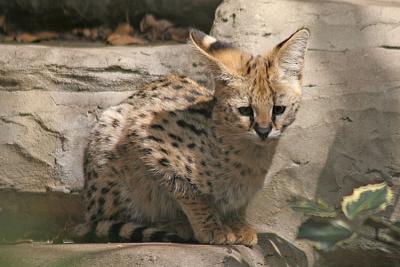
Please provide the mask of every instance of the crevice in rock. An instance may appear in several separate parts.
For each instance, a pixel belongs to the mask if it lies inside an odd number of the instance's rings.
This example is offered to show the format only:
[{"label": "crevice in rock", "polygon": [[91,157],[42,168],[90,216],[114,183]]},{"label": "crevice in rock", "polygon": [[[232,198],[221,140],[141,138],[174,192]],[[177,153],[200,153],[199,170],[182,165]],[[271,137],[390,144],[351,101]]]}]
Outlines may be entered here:
[{"label": "crevice in rock", "polygon": [[53,168],[53,166],[47,162],[33,155],[28,151],[21,145],[17,143],[14,143],[10,144],[5,144],[2,146],[8,147],[15,152],[19,154],[28,160],[33,162],[34,163],[42,164],[51,168]]},{"label": "crevice in rock", "polygon": [[341,117],[340,119],[347,122],[353,122],[353,121],[350,117],[346,116],[347,117]]},{"label": "crevice in rock", "polygon": [[0,76],[0,86],[5,87],[12,87],[14,88],[18,86],[19,85],[20,85],[18,81],[12,78],[5,76],[1,75],[3,76]]},{"label": "crevice in rock", "polygon": [[0,116],[0,120],[7,124],[13,124],[21,126],[25,128],[27,128],[27,126],[23,124],[12,120],[4,116],[2,116],[1,118]]},{"label": "crevice in rock", "polygon": [[305,84],[307,85],[303,85],[303,87],[310,88],[316,87],[318,85],[314,84]]},{"label": "crevice in rock", "polygon": [[63,66],[55,64],[48,64],[46,65],[45,65],[48,70],[55,73],[56,74],[60,74],[63,70],[72,71],[77,72],[75,73],[90,72],[101,73],[108,72],[123,73],[134,74],[145,75],[149,75],[148,71],[144,70],[146,69],[141,69],[137,68],[133,69],[123,68],[122,66],[116,65],[111,65],[104,68],[93,68],[77,67],[73,67]]},{"label": "crevice in rock", "polygon": [[[66,137],[57,131],[52,129],[45,124],[43,120],[34,115],[30,113],[18,113],[17,117],[18,116],[23,117],[27,117],[32,120],[44,131],[52,135],[58,139],[60,140],[62,150],[66,152],[65,145]],[[14,120],[11,119],[11,117],[7,117],[3,116],[4,117],[0,117],[0,121],[1,120],[7,123],[12,123],[20,125],[26,127],[26,125],[19,123]]]},{"label": "crevice in rock", "polygon": [[335,50],[323,49],[309,48],[308,51],[323,52],[339,53],[345,53],[349,50],[346,49],[342,50]]},{"label": "crevice in rock", "polygon": [[400,50],[400,46],[395,46],[383,45],[381,46],[380,47],[380,48],[392,50]]},{"label": "crevice in rock", "polygon": [[50,128],[39,118],[30,113],[19,113],[18,115],[22,117],[28,117],[35,121],[41,128],[47,132],[54,134],[57,137],[61,138],[63,136],[59,132]]},{"label": "crevice in rock", "polygon": [[[144,69],[127,69],[117,65],[112,65],[105,68],[104,67],[104,71],[114,72],[121,73],[126,73],[144,75],[149,75],[148,71],[147,71]],[[89,69],[90,71],[99,72],[103,72],[103,70],[99,69]]]},{"label": "crevice in rock", "polygon": [[65,31],[75,28],[96,27],[100,26],[113,27],[127,19],[131,22],[134,28],[138,29],[140,21],[144,14],[153,14],[161,18],[168,19],[179,25],[199,28],[204,31],[209,31],[213,22],[215,10],[222,0],[201,0],[197,1],[187,0],[175,0],[163,1],[141,0],[132,1],[122,0],[90,0],[76,1],[62,0],[58,1],[46,0],[36,1],[28,0],[26,1],[0,1],[0,7],[1,15],[5,15],[10,24],[9,27],[24,31]]}]

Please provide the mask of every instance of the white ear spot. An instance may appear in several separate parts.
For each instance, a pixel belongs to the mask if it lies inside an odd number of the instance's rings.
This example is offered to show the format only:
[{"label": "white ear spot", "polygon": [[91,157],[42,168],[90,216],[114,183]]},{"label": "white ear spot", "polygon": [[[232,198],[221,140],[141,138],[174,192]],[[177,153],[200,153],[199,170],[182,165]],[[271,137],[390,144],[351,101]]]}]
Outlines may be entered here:
[{"label": "white ear spot", "polygon": [[216,42],[217,41],[214,37],[207,35],[203,38],[202,42],[203,46],[207,48],[209,48],[211,45],[212,44]]}]

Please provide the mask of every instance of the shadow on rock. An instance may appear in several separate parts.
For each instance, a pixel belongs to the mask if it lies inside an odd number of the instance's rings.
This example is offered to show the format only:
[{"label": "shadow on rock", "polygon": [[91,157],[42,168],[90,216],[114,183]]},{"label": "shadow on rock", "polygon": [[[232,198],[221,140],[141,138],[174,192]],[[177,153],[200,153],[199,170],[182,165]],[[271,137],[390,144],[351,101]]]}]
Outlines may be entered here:
[{"label": "shadow on rock", "polygon": [[308,266],[306,254],[301,250],[288,241],[284,239],[276,234],[272,233],[262,233],[258,235],[258,245],[265,258],[266,266],[281,267],[281,266],[290,267],[294,266],[299,267],[303,267]]}]

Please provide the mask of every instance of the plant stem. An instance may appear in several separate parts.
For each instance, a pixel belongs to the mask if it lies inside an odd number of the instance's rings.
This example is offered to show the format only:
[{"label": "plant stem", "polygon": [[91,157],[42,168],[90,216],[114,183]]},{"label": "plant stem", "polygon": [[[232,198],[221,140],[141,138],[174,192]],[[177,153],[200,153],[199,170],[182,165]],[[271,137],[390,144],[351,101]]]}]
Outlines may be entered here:
[{"label": "plant stem", "polygon": [[386,219],[381,217],[375,216],[370,216],[367,220],[368,223],[368,220],[372,222],[373,223],[375,223],[385,227],[396,233],[400,235],[400,228],[394,225],[393,223]]},{"label": "plant stem", "polygon": [[373,241],[377,241],[385,244],[388,245],[399,247],[400,247],[400,241],[398,241],[389,236],[390,235],[382,234],[378,235],[374,238],[360,231],[356,230],[354,232],[358,235],[366,239]]}]

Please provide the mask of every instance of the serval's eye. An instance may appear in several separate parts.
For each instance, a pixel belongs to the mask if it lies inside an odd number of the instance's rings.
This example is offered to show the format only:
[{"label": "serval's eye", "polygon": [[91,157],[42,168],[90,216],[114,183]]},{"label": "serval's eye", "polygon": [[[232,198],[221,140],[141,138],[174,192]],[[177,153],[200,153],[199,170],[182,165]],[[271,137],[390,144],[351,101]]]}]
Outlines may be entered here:
[{"label": "serval's eye", "polygon": [[281,115],[283,112],[284,114],[284,112],[286,108],[285,106],[274,106],[273,109],[273,115]]},{"label": "serval's eye", "polygon": [[253,110],[251,106],[246,106],[248,107],[239,107],[238,109],[239,113],[243,116],[247,116],[249,117],[253,116]]}]

